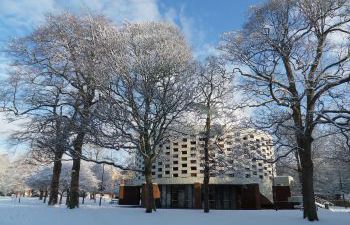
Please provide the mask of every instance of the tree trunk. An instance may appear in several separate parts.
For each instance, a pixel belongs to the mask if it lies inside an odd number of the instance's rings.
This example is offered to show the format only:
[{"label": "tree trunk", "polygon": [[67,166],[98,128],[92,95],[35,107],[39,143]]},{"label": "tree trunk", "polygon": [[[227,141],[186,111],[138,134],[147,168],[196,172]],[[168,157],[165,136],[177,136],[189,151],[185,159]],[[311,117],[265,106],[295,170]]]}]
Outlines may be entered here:
[{"label": "tree trunk", "polygon": [[153,191],[152,174],[151,169],[152,171],[152,164],[151,160],[146,158],[145,160],[144,158],[145,164],[145,175],[146,183],[145,187],[146,189],[144,193],[145,193],[145,201],[146,213],[152,213],[152,209],[154,204]]},{"label": "tree trunk", "polygon": [[99,206],[101,206],[102,202],[102,197],[103,197],[101,192],[99,202]]},{"label": "tree trunk", "polygon": [[73,160],[73,164],[71,174],[71,178],[70,189],[68,207],[71,209],[78,207],[79,207],[79,181],[80,163],[80,158]]},{"label": "tree trunk", "polygon": [[66,204],[68,208],[70,197],[70,191],[69,188],[67,191]]},{"label": "tree trunk", "polygon": [[62,203],[62,201],[64,192],[61,192],[59,202],[60,206]]},{"label": "tree trunk", "polygon": [[39,200],[42,200],[43,198],[43,190],[41,188],[39,191]]},{"label": "tree trunk", "polygon": [[60,174],[61,174],[62,162],[61,163],[62,155],[64,155],[60,152],[55,154],[55,159],[53,169],[53,173],[50,186],[50,193],[48,205],[54,205],[58,203],[59,184]]},{"label": "tree trunk", "polygon": [[43,203],[46,203],[47,195],[48,195],[48,191],[46,190],[45,189],[44,196]]},{"label": "tree trunk", "polygon": [[[210,136],[211,122],[211,118],[210,113],[208,112],[206,120],[205,134],[204,153],[204,160],[205,158],[204,167],[204,177],[203,181],[204,193],[204,212],[207,213],[209,212],[209,184],[210,174],[209,155],[209,146]],[[208,111],[209,111],[210,105],[209,103],[208,106]]]},{"label": "tree trunk", "polygon": [[83,132],[79,133],[74,143],[74,150],[73,157],[74,155],[71,176],[71,180],[70,187],[69,200],[68,207],[71,209],[78,207],[79,207],[79,183],[80,163],[81,163],[80,156],[82,152],[82,148],[85,135],[85,134],[86,133]]},{"label": "tree trunk", "polygon": [[82,202],[83,205],[85,201],[85,193],[83,193]]},{"label": "tree trunk", "polygon": [[304,142],[300,152],[299,151],[302,170],[302,189],[304,209],[303,210],[304,218],[306,218],[310,221],[313,221],[318,220],[317,210],[315,202],[314,188],[313,183],[313,166],[311,150],[312,148],[312,138],[310,137],[311,138],[306,138],[305,142]]}]

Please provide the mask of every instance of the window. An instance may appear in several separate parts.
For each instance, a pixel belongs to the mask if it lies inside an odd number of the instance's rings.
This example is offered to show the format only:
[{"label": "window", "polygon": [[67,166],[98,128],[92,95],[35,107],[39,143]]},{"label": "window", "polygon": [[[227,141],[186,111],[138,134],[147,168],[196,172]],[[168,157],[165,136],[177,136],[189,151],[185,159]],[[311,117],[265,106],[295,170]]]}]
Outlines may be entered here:
[{"label": "window", "polygon": [[179,144],[176,142],[174,142],[173,145],[176,146]]},{"label": "window", "polygon": [[162,178],[162,175],[160,174],[158,174],[158,178]]},{"label": "window", "polygon": [[192,154],[189,156],[193,157],[196,157],[196,154]]},{"label": "window", "polygon": [[250,177],[250,174],[246,174],[245,177],[248,178]]},{"label": "window", "polygon": [[178,171],[178,167],[173,167],[173,171]]},{"label": "window", "polygon": [[178,161],[173,161],[173,164],[178,164]]},{"label": "window", "polygon": [[178,152],[178,148],[174,148],[173,150],[174,152]]},{"label": "window", "polygon": [[152,172],[152,175],[155,175],[155,172]]},{"label": "window", "polygon": [[190,163],[195,164],[196,162],[196,160],[190,160]]},{"label": "window", "polygon": [[165,171],[165,174],[168,174],[166,175],[170,174],[170,171]]},{"label": "window", "polygon": [[190,149],[191,151],[195,151],[196,149],[196,147],[191,147]]},{"label": "window", "polygon": [[180,147],[184,148],[187,148],[187,145],[183,145]]},{"label": "window", "polygon": [[182,161],[187,161],[187,157],[182,157],[182,159],[181,157]]},{"label": "window", "polygon": [[187,164],[182,164],[182,167],[187,167]]},{"label": "window", "polygon": [[178,177],[178,174],[173,174],[173,177]]},{"label": "window", "polygon": [[263,175],[260,175],[259,178],[262,179],[263,179]]},{"label": "window", "polygon": [[162,165],[162,162],[158,162],[158,165]]},{"label": "window", "polygon": [[187,174],[187,170],[182,170],[181,173],[183,174]]},{"label": "window", "polygon": [[174,158],[178,158],[178,154],[174,154],[173,157]]},{"label": "window", "polygon": [[196,141],[191,141],[191,143],[190,141],[191,145],[195,145],[196,143]]},{"label": "window", "polygon": [[158,172],[161,172],[162,170],[162,168],[158,168]]},{"label": "window", "polygon": [[187,151],[182,151],[182,154],[187,154]]},{"label": "window", "polygon": [[155,165],[152,165],[152,169],[155,169]]},{"label": "window", "polygon": [[182,140],[183,142],[187,142],[187,138],[183,138]]},{"label": "window", "polygon": [[197,174],[195,173],[191,173],[191,177],[197,177]]},{"label": "window", "polygon": [[191,170],[196,170],[198,168],[194,167],[191,167]]},{"label": "window", "polygon": [[170,168],[170,165],[169,164],[165,164],[165,168]]}]

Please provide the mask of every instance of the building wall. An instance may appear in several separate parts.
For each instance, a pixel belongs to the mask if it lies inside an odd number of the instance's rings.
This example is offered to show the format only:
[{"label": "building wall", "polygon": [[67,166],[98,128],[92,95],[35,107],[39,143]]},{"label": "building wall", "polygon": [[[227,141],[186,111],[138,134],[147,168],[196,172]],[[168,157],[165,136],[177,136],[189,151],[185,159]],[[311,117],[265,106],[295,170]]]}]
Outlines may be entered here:
[{"label": "building wall", "polygon": [[[273,165],[260,160],[255,160],[252,158],[262,158],[268,160],[274,160],[274,153],[271,144],[271,137],[264,133],[251,130],[247,130],[239,132],[234,132],[226,135],[217,143],[223,151],[222,153],[217,153],[217,151],[213,151],[209,154],[217,154],[212,157],[220,157],[220,154],[224,154],[228,164],[234,164],[240,160],[244,161],[243,165],[238,165],[234,168],[229,169],[225,166],[219,165],[214,166],[216,173],[211,175],[210,183],[219,184],[241,184],[258,183],[269,187],[261,187],[260,189],[270,195],[272,180],[275,175]],[[202,136],[199,135],[195,136],[183,136],[170,141],[160,147],[162,153],[153,164],[152,171],[152,175],[155,183],[162,184],[192,184],[198,182],[202,184],[204,167],[203,168],[204,156],[204,140]],[[142,157],[138,156],[136,159],[137,168],[144,169]],[[140,183],[144,182],[144,178],[141,173],[137,175],[135,182]]]}]

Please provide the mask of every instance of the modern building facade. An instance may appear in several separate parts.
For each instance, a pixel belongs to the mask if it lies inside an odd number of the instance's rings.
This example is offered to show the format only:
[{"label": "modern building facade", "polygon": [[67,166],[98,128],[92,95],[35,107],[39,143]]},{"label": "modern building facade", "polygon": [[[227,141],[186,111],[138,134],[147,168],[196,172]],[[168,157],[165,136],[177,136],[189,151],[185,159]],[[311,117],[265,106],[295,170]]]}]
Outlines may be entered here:
[{"label": "modern building facade", "polygon": [[[271,137],[265,133],[252,130],[247,130],[243,131],[230,133],[218,139],[211,141],[209,152],[212,163],[210,168],[211,172],[210,183],[210,208],[215,209],[258,209],[265,206],[270,207],[273,197],[272,192],[273,180],[276,175],[274,165],[268,162],[274,160],[274,155]],[[162,153],[153,164],[152,169],[153,180],[160,194],[157,205],[162,208],[202,208],[202,202],[203,194],[202,188],[204,165],[204,138],[200,135],[195,136],[183,136],[170,141],[160,147]],[[130,184],[124,187],[125,191],[122,193],[127,194],[127,188],[129,187],[137,194],[135,187],[142,187],[144,180],[143,174],[138,174],[135,180]],[[136,164],[138,168],[144,169],[143,161],[142,157],[136,157]],[[127,204],[128,202],[123,199],[120,204]]]}]

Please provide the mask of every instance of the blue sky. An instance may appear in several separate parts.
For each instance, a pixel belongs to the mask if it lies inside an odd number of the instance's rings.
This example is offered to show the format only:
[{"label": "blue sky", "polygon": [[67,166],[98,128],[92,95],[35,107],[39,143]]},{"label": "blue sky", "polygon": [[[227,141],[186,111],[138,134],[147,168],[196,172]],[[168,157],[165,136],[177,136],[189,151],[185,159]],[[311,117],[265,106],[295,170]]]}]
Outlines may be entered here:
[{"label": "blue sky", "polygon": [[[28,34],[37,26],[44,21],[45,14],[50,13],[58,13],[64,10],[76,12],[80,12],[88,10],[102,13],[117,23],[121,23],[126,20],[131,21],[162,20],[168,21],[177,24],[183,32],[189,43],[193,48],[195,57],[200,58],[215,53],[215,47],[223,32],[240,29],[245,19],[250,6],[262,3],[264,0],[0,0],[0,50],[4,47],[6,43],[10,38],[19,37]],[[0,114],[0,151],[7,151],[10,147],[6,145],[8,136],[13,130],[19,129],[18,123],[7,123],[3,115]],[[7,58],[0,52],[0,77],[6,76]]]}]

